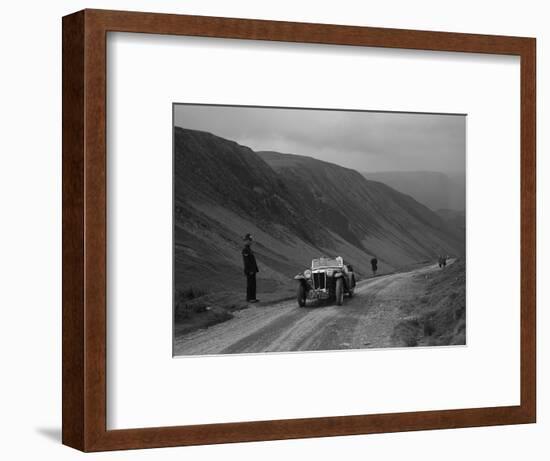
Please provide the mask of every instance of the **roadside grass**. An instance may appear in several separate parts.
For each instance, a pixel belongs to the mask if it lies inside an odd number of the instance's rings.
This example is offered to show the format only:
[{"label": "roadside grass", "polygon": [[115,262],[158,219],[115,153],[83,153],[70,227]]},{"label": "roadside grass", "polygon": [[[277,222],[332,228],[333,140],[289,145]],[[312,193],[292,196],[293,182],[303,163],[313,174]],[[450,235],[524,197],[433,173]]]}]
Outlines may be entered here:
[{"label": "roadside grass", "polygon": [[216,324],[232,319],[236,311],[247,308],[248,304],[244,301],[238,300],[243,296],[236,293],[228,292],[221,292],[211,293],[206,289],[199,287],[191,287],[177,291],[175,295],[174,320],[174,335],[183,335],[201,329],[207,328]]},{"label": "roadside grass", "polygon": [[396,325],[392,334],[392,342],[397,346],[405,346],[409,347],[422,346],[460,345],[466,344],[466,337],[465,266],[465,262],[459,258],[454,264],[434,273],[416,276],[414,282],[425,286],[424,292],[401,309],[407,318]]},{"label": "roadside grass", "polygon": [[[233,318],[235,312],[251,306],[243,300],[245,287],[243,282],[242,291],[238,292],[221,288],[216,285],[213,289],[198,285],[177,289],[174,298],[174,336],[180,336],[200,329],[204,329]],[[258,295],[261,301],[257,306],[269,306],[284,301],[295,298],[295,281],[292,280],[285,284],[275,283],[270,284],[265,279],[258,279]]]},{"label": "roadside grass", "polygon": [[188,300],[190,300],[204,296],[208,293],[206,289],[199,287],[191,287],[186,289],[185,289],[178,292],[176,294],[177,299]]}]

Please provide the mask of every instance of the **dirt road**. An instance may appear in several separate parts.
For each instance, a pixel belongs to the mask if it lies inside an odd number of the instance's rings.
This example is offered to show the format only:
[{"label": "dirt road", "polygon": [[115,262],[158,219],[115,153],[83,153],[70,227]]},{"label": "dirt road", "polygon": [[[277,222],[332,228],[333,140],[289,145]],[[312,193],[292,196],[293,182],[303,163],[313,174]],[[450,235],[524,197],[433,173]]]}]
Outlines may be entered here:
[{"label": "dirt road", "polygon": [[421,293],[421,285],[412,282],[416,275],[427,274],[440,270],[436,264],[407,272],[393,274],[367,279],[358,284],[353,298],[345,298],[342,306],[325,303],[313,303],[309,300],[307,308],[299,308],[295,300],[291,300],[269,305],[256,305],[235,313],[235,317],[226,322],[176,338],[174,344],[174,355],[194,355],[294,351],[329,350],[390,347],[393,328],[404,317],[399,308]]}]

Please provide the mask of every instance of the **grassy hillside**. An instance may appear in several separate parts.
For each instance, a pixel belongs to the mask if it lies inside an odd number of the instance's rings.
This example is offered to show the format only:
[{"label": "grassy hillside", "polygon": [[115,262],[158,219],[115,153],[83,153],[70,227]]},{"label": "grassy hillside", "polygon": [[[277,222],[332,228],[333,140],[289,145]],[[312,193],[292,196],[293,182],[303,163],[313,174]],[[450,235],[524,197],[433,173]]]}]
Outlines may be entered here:
[{"label": "grassy hillside", "polygon": [[447,224],[450,228],[455,230],[457,235],[463,239],[465,239],[466,231],[466,215],[465,211],[460,211],[448,209],[438,209],[437,213]]},{"label": "grassy hillside", "polygon": [[296,197],[300,197],[312,215],[313,219],[359,248],[363,248],[370,254],[377,254],[378,258],[394,267],[401,267],[431,257],[439,252],[459,254],[463,251],[463,241],[455,236],[446,223],[435,213],[410,197],[395,190],[380,182],[366,180],[357,171],[308,157],[272,152],[257,152],[260,156],[280,174],[286,186]]},{"label": "grassy hillside", "polygon": [[411,299],[409,304],[401,309],[406,318],[395,327],[392,337],[392,340],[396,346],[429,346],[452,345],[466,345],[465,333],[466,327],[466,278],[465,264],[462,259],[428,277],[424,275],[417,275],[415,282],[418,286],[425,286],[425,290],[418,290],[424,293],[415,299]]}]

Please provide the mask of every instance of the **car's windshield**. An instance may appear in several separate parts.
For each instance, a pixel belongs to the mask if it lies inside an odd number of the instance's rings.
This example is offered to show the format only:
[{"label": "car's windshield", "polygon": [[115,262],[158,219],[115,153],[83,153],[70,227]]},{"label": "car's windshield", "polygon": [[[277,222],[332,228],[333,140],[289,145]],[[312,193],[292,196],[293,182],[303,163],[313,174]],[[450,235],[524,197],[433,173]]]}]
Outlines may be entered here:
[{"label": "car's windshield", "polygon": [[343,259],[342,257],[330,258],[324,257],[320,257],[322,258],[314,259],[312,261],[312,266],[311,264],[312,269],[315,269],[325,267],[342,267],[343,265]]}]

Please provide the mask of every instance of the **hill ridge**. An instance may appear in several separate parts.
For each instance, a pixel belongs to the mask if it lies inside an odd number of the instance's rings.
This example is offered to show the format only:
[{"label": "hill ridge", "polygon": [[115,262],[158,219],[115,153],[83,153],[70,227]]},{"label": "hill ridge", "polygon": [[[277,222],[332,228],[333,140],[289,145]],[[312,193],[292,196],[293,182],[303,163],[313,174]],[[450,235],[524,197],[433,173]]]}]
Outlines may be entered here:
[{"label": "hill ridge", "polygon": [[243,235],[249,232],[255,234],[261,281],[266,289],[275,291],[292,283],[292,276],[321,254],[339,255],[354,265],[359,273],[368,274],[370,257],[376,255],[385,271],[435,258],[438,253],[461,254],[464,244],[450,229],[441,217],[409,196],[395,190],[383,183],[368,180],[355,170],[311,157],[273,151],[254,151],[248,147],[208,132],[174,127],[174,206],[175,276],[176,286],[188,286],[204,280],[222,289],[242,282],[240,251]]}]

